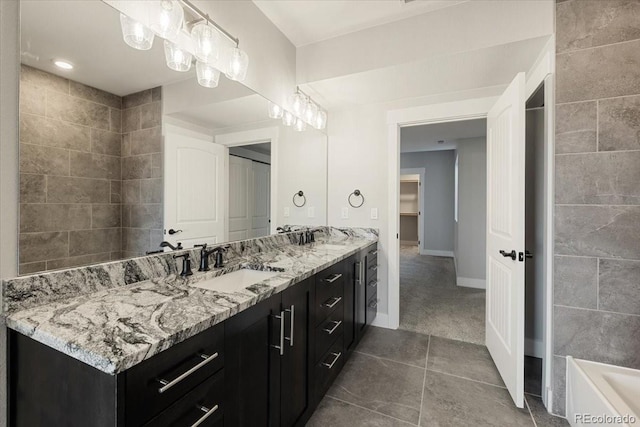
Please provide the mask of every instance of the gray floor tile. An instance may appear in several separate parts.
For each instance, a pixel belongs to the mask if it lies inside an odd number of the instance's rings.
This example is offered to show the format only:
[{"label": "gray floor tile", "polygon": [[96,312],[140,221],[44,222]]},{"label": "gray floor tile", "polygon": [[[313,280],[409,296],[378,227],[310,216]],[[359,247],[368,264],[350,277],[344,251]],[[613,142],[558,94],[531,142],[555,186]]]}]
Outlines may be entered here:
[{"label": "gray floor tile", "polygon": [[504,387],[504,384],[496,367],[486,347],[485,346],[436,337],[431,337],[427,366],[428,369],[478,381],[480,381],[499,386]]},{"label": "gray floor tile", "polygon": [[527,409],[519,409],[515,407],[507,390],[502,388],[471,381],[432,371],[427,371],[424,392],[420,425],[424,427],[436,426],[440,427],[449,426],[484,426],[499,427],[534,426],[531,416]]},{"label": "gray floor tile", "polygon": [[356,351],[367,354],[388,359],[399,362],[417,366],[424,367],[429,343],[429,336],[413,332],[401,330],[392,330],[383,328],[371,327],[357,346]]},{"label": "gray floor tile", "polygon": [[402,246],[400,253],[400,329],[406,330],[479,344],[484,344],[485,336],[485,290],[460,287],[456,285],[455,269],[451,258],[419,255],[416,247]]},{"label": "gray floor tile", "polygon": [[528,395],[525,396],[533,417],[536,423],[537,427],[563,427],[570,426],[566,419],[549,414],[544,406],[542,401],[539,397]]},{"label": "gray floor tile", "polygon": [[419,417],[424,376],[424,369],[410,366],[403,364],[358,353],[354,353],[327,394],[338,399],[391,416],[398,419],[417,424]]},{"label": "gray floor tile", "polygon": [[335,399],[330,397],[325,397],[320,403],[314,414],[306,425],[308,427],[357,427],[361,426],[374,427],[404,427],[412,425],[408,423],[367,410]]}]

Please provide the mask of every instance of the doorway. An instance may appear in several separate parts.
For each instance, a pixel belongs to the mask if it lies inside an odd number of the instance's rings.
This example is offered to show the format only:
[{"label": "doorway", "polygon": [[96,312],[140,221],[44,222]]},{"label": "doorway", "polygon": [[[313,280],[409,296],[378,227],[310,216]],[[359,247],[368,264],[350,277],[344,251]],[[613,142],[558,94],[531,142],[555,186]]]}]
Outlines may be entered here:
[{"label": "doorway", "polygon": [[242,240],[270,235],[271,211],[271,142],[262,142],[240,146],[229,147],[229,190],[228,194],[229,200],[229,240]]}]

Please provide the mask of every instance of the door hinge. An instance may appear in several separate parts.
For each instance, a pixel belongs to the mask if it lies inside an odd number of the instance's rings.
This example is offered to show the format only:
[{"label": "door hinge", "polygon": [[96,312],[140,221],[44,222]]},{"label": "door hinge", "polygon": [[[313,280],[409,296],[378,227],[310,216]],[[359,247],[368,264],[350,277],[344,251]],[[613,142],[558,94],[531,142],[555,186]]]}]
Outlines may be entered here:
[{"label": "door hinge", "polygon": [[399,239],[399,235],[397,232],[396,238]]}]

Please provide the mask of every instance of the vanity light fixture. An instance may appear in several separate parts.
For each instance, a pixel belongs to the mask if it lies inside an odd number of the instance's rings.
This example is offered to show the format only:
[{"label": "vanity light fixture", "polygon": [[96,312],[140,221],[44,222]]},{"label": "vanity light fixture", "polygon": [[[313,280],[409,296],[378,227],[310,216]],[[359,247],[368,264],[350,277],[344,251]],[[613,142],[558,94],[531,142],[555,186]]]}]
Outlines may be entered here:
[{"label": "vanity light fixture", "polygon": [[63,69],[64,70],[70,70],[74,68],[74,66],[70,63],[68,61],[62,60],[54,60],[54,65],[55,65],[59,68]]},{"label": "vanity light fixture", "polygon": [[294,114],[289,111],[285,110],[283,114],[282,120],[284,125],[288,127],[293,126],[296,122],[297,119]]},{"label": "vanity light fixture", "polygon": [[273,119],[278,119],[283,117],[284,112],[283,108],[276,104],[270,101],[269,102],[268,110],[269,114],[269,117]]},{"label": "vanity light fixture", "polygon": [[308,101],[306,96],[298,90],[289,97],[289,106],[294,114],[299,117],[303,115],[306,109]]},{"label": "vanity light fixture", "polygon": [[311,100],[308,101],[304,114],[304,119],[307,123],[312,124],[314,123],[319,111],[318,106]]},{"label": "vanity light fixture", "polygon": [[327,120],[327,112],[322,110],[319,110],[312,124],[313,127],[319,130],[323,130],[326,126]]},{"label": "vanity light fixture", "polygon": [[[212,88],[218,86],[220,73],[224,73],[231,80],[242,81],[246,78],[249,60],[248,55],[239,48],[239,41],[188,0],[149,0],[141,2],[114,2],[113,6],[121,11],[120,22],[124,41],[130,46],[140,50],[147,50],[151,48],[156,35],[164,39],[164,49],[167,66],[176,71],[185,72],[190,70],[194,55],[197,60],[196,71],[199,84],[205,87]],[[185,11],[188,12],[189,21],[185,23]]]},{"label": "vanity light fixture", "polygon": [[299,132],[305,131],[307,126],[307,123],[301,118],[297,118],[296,121],[295,126],[295,130]]}]

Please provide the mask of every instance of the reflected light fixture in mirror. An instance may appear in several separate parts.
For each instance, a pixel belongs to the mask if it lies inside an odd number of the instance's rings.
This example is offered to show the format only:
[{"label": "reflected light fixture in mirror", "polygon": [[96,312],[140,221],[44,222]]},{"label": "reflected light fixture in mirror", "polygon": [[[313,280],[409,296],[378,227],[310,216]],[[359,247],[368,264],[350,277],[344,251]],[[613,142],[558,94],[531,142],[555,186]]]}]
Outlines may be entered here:
[{"label": "reflected light fixture in mirror", "polygon": [[305,131],[306,130],[307,124],[303,119],[299,118],[297,118],[295,125],[295,130],[299,132]]},{"label": "reflected light fixture in mirror", "polygon": [[220,71],[213,67],[203,62],[197,61],[196,66],[197,79],[199,84],[204,87],[210,88],[214,88],[218,86],[219,82],[220,75]]},{"label": "reflected light fixture in mirror", "polygon": [[272,102],[269,102],[268,113],[270,118],[274,119],[278,119],[283,117],[283,108],[276,104]]},{"label": "reflected light fixture in mirror", "polygon": [[205,63],[215,61],[218,59],[219,45],[220,44],[218,32],[206,22],[196,24],[191,31],[191,36],[194,43],[194,54],[198,60]]},{"label": "reflected light fixture in mirror", "polygon": [[236,47],[237,48],[231,48],[229,54],[229,58],[228,71],[226,75],[230,80],[239,81],[243,81],[246,77],[247,72],[248,68],[248,55],[243,51]]},{"label": "reflected light fixture in mirror", "polygon": [[323,129],[326,127],[327,121],[327,115],[326,111],[320,110],[319,110],[313,122],[313,127],[319,130]]},{"label": "reflected light fixture in mirror", "polygon": [[305,95],[299,92],[297,92],[289,97],[289,106],[292,110],[293,114],[297,116],[302,116],[306,109],[307,103],[307,99]]},{"label": "reflected light fixture in mirror", "polygon": [[282,119],[284,125],[289,127],[294,125],[296,123],[296,119],[297,119],[294,114],[288,111],[284,111]]},{"label": "reflected light fixture in mirror", "polygon": [[178,1],[174,0],[164,0],[160,1],[151,1],[148,6],[150,27],[157,35],[165,39],[174,40],[177,38],[178,32],[182,27],[184,16],[184,11]]},{"label": "reflected light fixture in mirror", "polygon": [[123,14],[120,14],[120,19],[123,37],[126,44],[138,50],[149,50],[152,46],[155,35],[150,29],[139,22]]},{"label": "reflected light fixture in mirror", "polygon": [[307,123],[311,124],[314,123],[316,116],[317,118],[318,111],[318,107],[313,101],[309,100],[306,107],[304,114],[304,119]]},{"label": "reflected light fixture in mirror", "polygon": [[166,62],[167,65],[170,69],[181,72],[185,72],[189,70],[191,66],[192,58],[192,54],[173,43],[168,40],[164,40],[164,47]]}]

